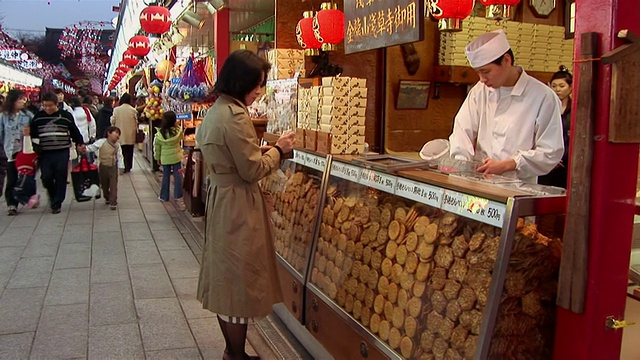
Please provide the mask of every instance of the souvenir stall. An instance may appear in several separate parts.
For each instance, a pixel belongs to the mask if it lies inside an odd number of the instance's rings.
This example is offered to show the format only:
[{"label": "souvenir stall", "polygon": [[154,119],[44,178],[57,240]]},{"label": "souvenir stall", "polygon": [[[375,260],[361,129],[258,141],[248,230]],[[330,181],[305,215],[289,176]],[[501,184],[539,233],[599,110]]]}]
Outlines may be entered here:
[{"label": "souvenir stall", "polygon": [[[599,21],[589,17],[599,5],[590,0],[576,10],[574,2],[452,1],[417,1],[365,2],[342,0],[314,6],[308,3],[276,3],[276,47],[269,59],[274,68],[267,93],[277,103],[266,127],[275,134],[295,129],[299,147],[278,172],[263,181],[262,188],[276,199],[272,214],[284,305],[273,310],[315,357],[448,359],[467,358],[602,358],[619,358],[624,318],[638,150],[635,125],[625,122],[634,111],[611,98],[610,92],[624,88],[623,82],[610,83],[612,66],[617,77],[628,76],[636,49],[635,35],[620,31],[637,25],[637,14],[624,20],[621,14],[633,6],[629,0],[612,0]],[[425,142],[449,137],[455,115],[478,76],[468,64],[463,48],[477,36],[496,29],[505,30],[516,60],[530,75],[546,83],[562,64],[572,69],[576,76],[573,105],[579,118],[591,116],[592,126],[602,139],[587,147],[577,139],[572,145],[571,172],[577,175],[566,190],[530,184],[498,176],[484,177],[475,173],[476,164],[448,159],[448,151],[419,153]],[[603,54],[617,48],[616,36],[625,37],[629,44],[600,60],[600,53],[588,52],[601,46]],[[633,172],[602,160],[615,155],[630,161]],[[571,127],[575,138],[593,139],[585,127]],[[618,238],[604,249],[612,222]],[[624,179],[621,187],[613,186],[611,172]],[[610,258],[591,255],[604,250]],[[599,32],[600,39],[588,35],[589,30]],[[301,47],[309,56],[300,59]],[[566,223],[566,228],[547,225]]]},{"label": "souvenir stall", "polygon": [[40,90],[43,83],[43,79],[19,69],[15,67],[11,64],[0,60],[0,94],[6,96],[7,92],[13,89],[23,90],[31,101],[37,101]]}]

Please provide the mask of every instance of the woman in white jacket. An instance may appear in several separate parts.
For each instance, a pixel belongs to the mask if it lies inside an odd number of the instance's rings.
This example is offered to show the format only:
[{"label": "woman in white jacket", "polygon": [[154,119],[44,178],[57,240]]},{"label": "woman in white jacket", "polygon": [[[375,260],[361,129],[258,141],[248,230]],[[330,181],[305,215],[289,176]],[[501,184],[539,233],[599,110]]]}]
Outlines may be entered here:
[{"label": "woman in white jacket", "polygon": [[79,98],[72,98],[70,102],[71,106],[73,109],[73,115],[75,119],[75,123],[83,137],[85,143],[88,144],[92,142],[96,137],[96,122],[89,109],[83,107]]}]

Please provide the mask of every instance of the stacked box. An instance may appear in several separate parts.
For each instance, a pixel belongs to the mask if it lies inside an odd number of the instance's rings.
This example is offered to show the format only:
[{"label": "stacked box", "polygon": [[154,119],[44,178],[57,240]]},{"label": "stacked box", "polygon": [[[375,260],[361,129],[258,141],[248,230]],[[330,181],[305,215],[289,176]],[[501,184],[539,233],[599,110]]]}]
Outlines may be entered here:
[{"label": "stacked box", "polygon": [[321,86],[313,86],[310,88],[309,105],[309,115],[306,129],[313,130],[317,130],[319,125],[321,104]]},{"label": "stacked box", "polygon": [[272,66],[268,76],[268,80],[286,79],[293,78],[296,72],[300,71],[300,76],[305,76],[305,62],[304,51],[299,49],[272,49],[267,54],[268,61]]},{"label": "stacked box", "polygon": [[299,88],[298,95],[298,119],[297,128],[304,129],[309,129],[309,124],[311,111],[310,107],[311,99],[311,88]]},{"label": "stacked box", "polygon": [[365,118],[367,103],[368,90],[366,87],[366,79],[352,78],[351,77],[349,95],[349,100],[348,135],[348,144],[347,153],[356,155],[356,154],[364,154],[365,134]]}]

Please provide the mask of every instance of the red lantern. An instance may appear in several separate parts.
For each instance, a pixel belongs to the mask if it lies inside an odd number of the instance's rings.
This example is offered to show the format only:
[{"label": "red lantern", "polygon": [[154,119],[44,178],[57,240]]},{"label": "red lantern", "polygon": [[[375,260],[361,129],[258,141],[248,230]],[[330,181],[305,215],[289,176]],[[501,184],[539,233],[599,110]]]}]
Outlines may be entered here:
[{"label": "red lantern", "polygon": [[473,10],[474,4],[474,0],[430,0],[429,6],[429,10],[431,14],[438,22],[439,31],[450,32],[462,31],[462,20],[468,17]]},{"label": "red lantern", "polygon": [[336,50],[336,45],[342,42],[344,38],[344,13],[336,9],[338,4],[326,2],[320,5],[320,11],[314,16],[313,23],[314,34],[317,40],[322,43],[322,51],[332,51]]},{"label": "red lantern", "polygon": [[132,54],[130,50],[126,50],[123,55],[123,59],[121,63],[130,67],[134,67],[139,63],[139,59],[135,56]]},{"label": "red lantern", "polygon": [[139,18],[142,29],[146,32],[150,34],[162,34],[167,32],[170,28],[172,23],[171,19],[171,15],[169,9],[161,6],[153,5],[149,6],[142,11]]},{"label": "red lantern", "polygon": [[299,20],[299,21],[296,27],[296,36],[298,44],[305,50],[305,55],[310,56],[315,56],[319,55],[319,51],[322,47],[322,43],[316,39],[314,32],[313,24],[314,12],[312,11],[307,11],[303,13],[303,18]]},{"label": "red lantern", "polygon": [[149,39],[145,36],[139,35],[132,37],[129,41],[129,50],[132,55],[139,57],[143,57],[147,55],[150,51],[150,46]]},{"label": "red lantern", "polygon": [[512,20],[512,9],[520,3],[520,0],[480,0],[482,4],[486,7],[486,18],[492,20]]}]

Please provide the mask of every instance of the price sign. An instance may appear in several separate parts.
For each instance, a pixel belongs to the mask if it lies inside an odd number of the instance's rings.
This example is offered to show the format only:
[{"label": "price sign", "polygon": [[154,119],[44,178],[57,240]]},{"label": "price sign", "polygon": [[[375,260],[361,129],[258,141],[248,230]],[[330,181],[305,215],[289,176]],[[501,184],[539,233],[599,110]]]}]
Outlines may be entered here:
[{"label": "price sign", "polygon": [[311,154],[305,153],[304,154],[305,160],[305,164],[306,166],[322,172],[325,171],[326,165],[326,158]]},{"label": "price sign", "polygon": [[335,176],[357,183],[359,182],[360,172],[360,168],[347,164],[335,161],[332,163],[331,172],[330,175]]},{"label": "price sign", "polygon": [[390,194],[394,194],[394,191],[396,186],[397,178],[394,176],[388,175],[374,170],[368,169],[362,169],[360,175],[360,179],[359,184],[367,186],[372,187]]},{"label": "price sign", "polygon": [[406,179],[398,178],[395,190],[396,195],[428,205],[437,208],[441,208],[444,193],[444,189],[439,188]]},{"label": "price sign", "polygon": [[498,227],[502,227],[506,209],[504,204],[495,202],[490,200],[453,191],[445,191],[442,203],[442,209],[466,217],[491,225]]},{"label": "price sign", "polygon": [[305,165],[305,153],[302,152],[297,150],[293,150],[293,161],[301,165]]}]

